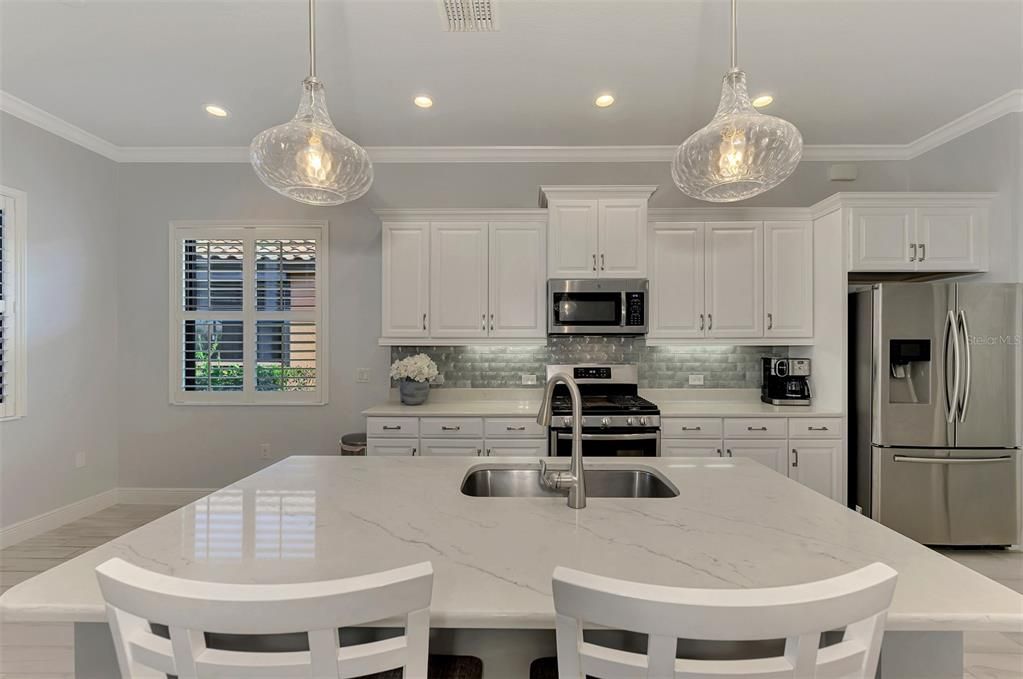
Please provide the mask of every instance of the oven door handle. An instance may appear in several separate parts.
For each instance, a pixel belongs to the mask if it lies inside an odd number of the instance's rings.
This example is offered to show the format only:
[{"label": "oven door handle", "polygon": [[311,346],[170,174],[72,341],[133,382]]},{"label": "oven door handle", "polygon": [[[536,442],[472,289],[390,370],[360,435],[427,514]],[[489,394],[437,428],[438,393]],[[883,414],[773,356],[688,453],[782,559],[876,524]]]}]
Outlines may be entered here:
[{"label": "oven door handle", "polygon": [[[633,433],[611,434],[582,434],[582,440],[620,440],[624,441],[647,440],[657,440],[660,435],[656,432],[651,433]],[[560,440],[568,440],[572,438],[572,433],[558,433],[557,438]]]}]

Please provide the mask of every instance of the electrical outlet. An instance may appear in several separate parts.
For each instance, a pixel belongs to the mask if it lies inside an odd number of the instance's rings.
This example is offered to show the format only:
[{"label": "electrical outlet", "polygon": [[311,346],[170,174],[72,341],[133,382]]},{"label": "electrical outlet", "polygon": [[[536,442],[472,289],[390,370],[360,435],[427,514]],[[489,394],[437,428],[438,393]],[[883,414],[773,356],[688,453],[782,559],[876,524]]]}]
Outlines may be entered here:
[{"label": "electrical outlet", "polygon": [[261,459],[270,459],[271,455],[271,447],[269,443],[263,443],[260,447],[260,455]]},{"label": "electrical outlet", "polygon": [[370,381],[369,374],[369,370],[366,368],[360,368],[356,370],[356,383],[367,383]]},{"label": "electrical outlet", "polygon": [[84,468],[87,464],[87,456],[86,451],[80,450],[75,453],[74,462],[75,468]]},{"label": "electrical outlet", "polygon": [[693,385],[700,386],[704,384],[704,375],[700,374],[699,375],[694,374],[690,375],[688,381],[689,385]]},{"label": "electrical outlet", "polygon": [[521,374],[521,385],[537,385],[537,378],[535,374]]}]

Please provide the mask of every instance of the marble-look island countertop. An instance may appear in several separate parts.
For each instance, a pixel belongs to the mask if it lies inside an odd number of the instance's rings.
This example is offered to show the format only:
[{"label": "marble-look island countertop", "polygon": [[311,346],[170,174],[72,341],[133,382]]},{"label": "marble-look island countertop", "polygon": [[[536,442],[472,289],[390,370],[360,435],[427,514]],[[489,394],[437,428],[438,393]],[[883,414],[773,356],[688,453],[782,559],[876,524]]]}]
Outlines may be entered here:
[{"label": "marble-look island countertop", "polygon": [[[606,575],[668,585],[720,588],[786,585],[834,576],[878,560],[900,572],[888,625],[890,630],[1023,630],[1022,596],[750,460],[672,459],[587,461],[588,466],[639,465],[659,469],[682,493],[673,499],[591,499],[584,510],[571,510],[561,498],[474,498],[460,494],[460,484],[469,467],[492,464],[475,458],[293,456],[285,460],[12,588],[0,598],[0,614],[5,622],[101,622],[106,619],[93,568],[115,555],[149,569],[188,578],[237,583],[282,583],[345,577],[430,560],[436,572],[430,624],[439,628],[553,628],[551,575],[555,566],[564,565]],[[497,464],[530,463],[529,458],[509,458]]]}]

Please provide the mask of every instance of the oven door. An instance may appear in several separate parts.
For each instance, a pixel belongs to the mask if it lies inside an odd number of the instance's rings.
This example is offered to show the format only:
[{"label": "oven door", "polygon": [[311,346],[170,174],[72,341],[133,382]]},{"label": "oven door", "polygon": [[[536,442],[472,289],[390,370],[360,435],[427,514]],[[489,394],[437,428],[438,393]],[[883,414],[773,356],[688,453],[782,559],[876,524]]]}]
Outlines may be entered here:
[{"label": "oven door", "polygon": [[646,281],[550,280],[549,285],[549,306],[548,334],[642,334],[647,331],[646,314],[647,297],[645,287]]},{"label": "oven door", "polygon": [[[584,431],[583,436],[583,457],[657,457],[660,453],[660,429],[644,429],[630,428],[618,431],[614,429],[602,429],[595,431]],[[572,434],[570,429],[552,429],[550,435],[550,450],[552,456],[570,457],[572,449]]]}]

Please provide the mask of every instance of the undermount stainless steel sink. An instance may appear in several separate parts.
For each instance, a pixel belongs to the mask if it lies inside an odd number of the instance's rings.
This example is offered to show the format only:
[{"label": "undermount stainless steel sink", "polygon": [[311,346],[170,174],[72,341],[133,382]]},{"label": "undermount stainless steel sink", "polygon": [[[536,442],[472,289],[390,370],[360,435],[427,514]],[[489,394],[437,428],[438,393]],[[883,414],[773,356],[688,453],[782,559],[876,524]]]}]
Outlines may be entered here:
[{"label": "undermount stainless steel sink", "polygon": [[[481,465],[472,468],[468,471],[461,485],[461,493],[473,497],[504,498],[508,497],[527,498],[564,498],[568,491],[551,489],[541,485],[539,465],[514,466],[510,465]],[[660,473],[650,468],[626,468],[596,467],[585,469],[586,495],[591,498],[671,498],[679,495],[678,489]]]}]

